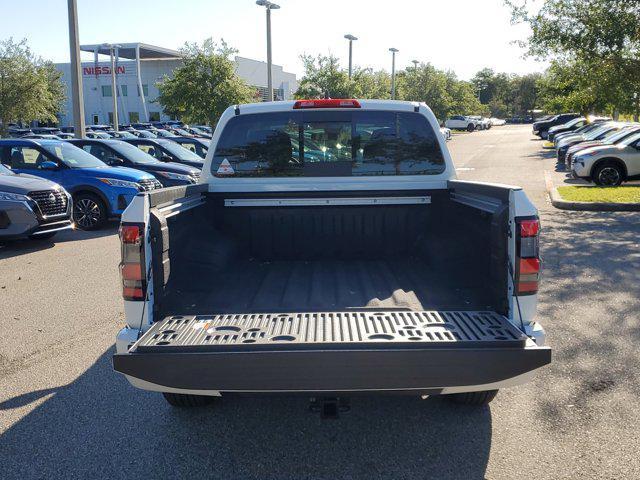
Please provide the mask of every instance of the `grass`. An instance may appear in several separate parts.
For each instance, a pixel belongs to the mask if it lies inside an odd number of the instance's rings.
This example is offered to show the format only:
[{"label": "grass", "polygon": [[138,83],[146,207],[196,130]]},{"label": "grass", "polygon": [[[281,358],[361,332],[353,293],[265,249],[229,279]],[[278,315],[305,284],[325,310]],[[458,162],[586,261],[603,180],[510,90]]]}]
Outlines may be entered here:
[{"label": "grass", "polygon": [[564,186],[558,188],[558,192],[563,199],[569,201],[609,203],[640,203],[640,186],[601,187],[581,186]]}]

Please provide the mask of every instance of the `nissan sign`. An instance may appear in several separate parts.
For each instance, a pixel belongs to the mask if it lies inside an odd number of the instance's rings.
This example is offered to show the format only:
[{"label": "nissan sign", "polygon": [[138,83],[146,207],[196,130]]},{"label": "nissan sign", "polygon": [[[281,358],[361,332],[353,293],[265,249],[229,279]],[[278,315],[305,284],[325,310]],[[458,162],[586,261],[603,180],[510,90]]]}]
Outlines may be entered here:
[{"label": "nissan sign", "polygon": [[[83,75],[111,75],[111,66],[96,66],[94,67],[83,67]],[[116,74],[125,74],[125,66],[116,66]]]}]

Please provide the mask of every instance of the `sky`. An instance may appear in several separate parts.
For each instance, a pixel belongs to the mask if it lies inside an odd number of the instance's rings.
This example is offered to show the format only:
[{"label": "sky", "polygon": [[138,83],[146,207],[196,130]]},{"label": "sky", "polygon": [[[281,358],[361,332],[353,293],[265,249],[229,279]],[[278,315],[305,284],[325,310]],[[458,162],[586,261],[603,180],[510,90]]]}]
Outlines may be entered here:
[{"label": "sky", "polygon": [[[525,39],[529,31],[526,25],[510,25],[510,13],[502,0],[397,0],[389,1],[367,0],[274,0],[282,8],[272,11],[273,63],[284,66],[284,70],[302,75],[301,54],[335,54],[344,66],[348,66],[348,42],[342,37],[349,32],[359,38],[353,45],[353,65],[391,70],[390,46],[399,49],[396,59],[397,68],[404,68],[414,60],[431,63],[438,68],[456,72],[461,79],[469,79],[482,68],[489,67],[496,71],[520,74],[544,70],[546,64],[522,58],[523,51],[512,41]],[[199,42],[209,37],[218,40],[222,38],[242,56],[266,61],[266,30],[265,11],[252,0],[78,0],[80,44],[140,42],[177,49],[186,42]],[[35,53],[54,62],[69,62],[67,0],[42,0],[20,1],[0,0],[3,5],[3,21],[0,38],[26,39]]]}]

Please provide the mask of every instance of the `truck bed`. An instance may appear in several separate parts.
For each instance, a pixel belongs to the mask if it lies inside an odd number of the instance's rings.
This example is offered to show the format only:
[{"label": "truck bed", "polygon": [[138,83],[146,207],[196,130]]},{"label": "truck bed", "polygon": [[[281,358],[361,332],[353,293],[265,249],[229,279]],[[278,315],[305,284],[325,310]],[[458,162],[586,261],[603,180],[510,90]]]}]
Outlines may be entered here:
[{"label": "truck bed", "polygon": [[551,351],[537,346],[504,317],[493,312],[479,311],[354,311],[350,312],[330,312],[173,316],[156,323],[126,353],[114,355],[114,367],[117,371],[154,384],[189,390],[213,390],[223,392],[315,392],[380,391],[416,391],[431,395],[448,386],[490,384],[528,372],[549,362]]},{"label": "truck bed", "polygon": [[287,260],[263,261],[255,259],[238,258],[214,274],[202,264],[184,265],[191,273],[191,281],[176,282],[176,288],[167,298],[164,308],[164,316],[198,314],[207,312],[228,313],[288,312],[303,311],[336,311],[369,308],[420,311],[428,309],[446,310],[467,309],[483,310],[490,309],[491,301],[488,291],[475,275],[466,276],[436,270],[418,258],[405,257],[385,260]]}]

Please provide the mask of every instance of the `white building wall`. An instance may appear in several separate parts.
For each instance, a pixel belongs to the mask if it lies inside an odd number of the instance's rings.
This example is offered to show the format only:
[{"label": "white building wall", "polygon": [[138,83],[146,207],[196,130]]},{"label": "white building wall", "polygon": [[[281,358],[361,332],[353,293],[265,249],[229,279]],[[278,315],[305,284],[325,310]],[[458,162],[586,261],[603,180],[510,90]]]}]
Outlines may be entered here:
[{"label": "white building wall", "polygon": [[[103,86],[111,87],[110,61],[97,62],[82,62],[85,117],[86,124],[109,124],[109,114],[113,112],[113,97],[103,95]],[[119,123],[123,124],[135,121],[134,116],[136,112],[141,122],[147,121],[141,98],[138,94],[136,63],[132,61],[121,61],[117,65],[117,84],[121,94],[118,100]],[[181,64],[181,60],[141,60],[141,80],[149,94],[145,95],[147,110],[152,119],[154,115],[162,121],[171,119],[162,111],[161,106],[155,102],[159,93],[156,84],[166,76],[171,76],[174,69]],[[267,69],[265,62],[240,57],[236,57],[236,73],[250,85],[260,89],[266,98]],[[297,88],[296,74],[285,72],[281,66],[273,65],[272,78],[276,98],[286,100],[291,99]],[[71,94],[70,64],[56,64],[57,69],[63,73],[62,80],[66,87],[66,103],[60,117],[61,126],[73,125]]]}]

